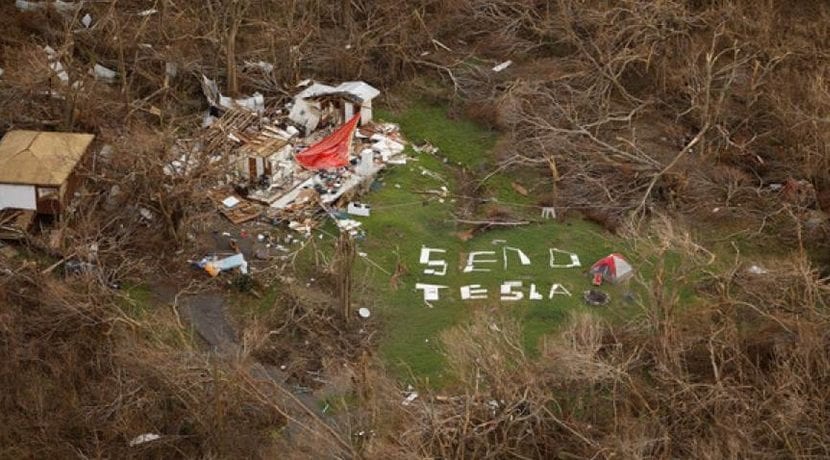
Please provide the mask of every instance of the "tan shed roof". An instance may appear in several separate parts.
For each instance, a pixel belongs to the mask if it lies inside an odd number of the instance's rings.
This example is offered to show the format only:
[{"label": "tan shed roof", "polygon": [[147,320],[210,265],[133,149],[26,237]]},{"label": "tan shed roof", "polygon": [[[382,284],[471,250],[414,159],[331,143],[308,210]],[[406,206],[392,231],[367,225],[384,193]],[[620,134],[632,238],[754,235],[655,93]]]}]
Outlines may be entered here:
[{"label": "tan shed roof", "polygon": [[31,184],[53,186],[58,186],[65,182],[94,139],[94,135],[88,134],[31,131],[21,130],[14,130],[6,133],[0,142],[0,183],[19,184]]}]

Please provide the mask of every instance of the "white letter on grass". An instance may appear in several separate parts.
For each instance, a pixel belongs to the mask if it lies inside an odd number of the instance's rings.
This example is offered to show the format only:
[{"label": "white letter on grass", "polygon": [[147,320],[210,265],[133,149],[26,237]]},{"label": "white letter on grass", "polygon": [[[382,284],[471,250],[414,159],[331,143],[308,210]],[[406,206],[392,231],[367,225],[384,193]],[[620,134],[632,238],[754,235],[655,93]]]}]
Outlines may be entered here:
[{"label": "white letter on grass", "polygon": [[[580,267],[581,265],[579,258],[575,253],[570,252],[561,250],[554,248],[549,248],[550,256],[550,266],[553,268],[569,268]],[[555,264],[555,253],[566,254],[570,256],[571,264]]]},{"label": "white letter on grass", "polygon": [[474,284],[460,287],[460,294],[462,299],[465,300],[471,299],[474,300],[481,300],[487,298],[487,290],[482,288],[480,284]]},{"label": "white letter on grass", "polygon": [[516,251],[519,257],[520,263],[523,265],[531,265],[531,261],[529,258],[521,249],[517,248],[509,247],[505,246],[503,249],[503,254],[504,268],[506,271],[508,264],[508,259],[507,254],[508,250]]},{"label": "white letter on grass", "polygon": [[504,281],[500,288],[501,298],[502,301],[517,301],[523,299],[524,293],[520,291],[514,291],[513,288],[522,288],[522,281]]},{"label": "white letter on grass", "polygon": [[549,294],[549,299],[554,299],[552,298],[556,295],[566,295],[570,297],[571,293],[565,288],[560,284],[553,284],[551,287]]},{"label": "white letter on grass", "polygon": [[416,283],[415,289],[422,289],[424,292],[424,301],[435,301],[439,300],[439,289],[447,288],[448,286],[429,284]]},{"label": "white letter on grass", "polygon": [[491,269],[475,268],[474,265],[476,262],[481,263],[493,263],[498,262],[494,259],[476,260],[476,256],[483,255],[495,255],[495,251],[478,251],[476,252],[470,252],[468,256],[467,263],[463,271],[464,273],[477,272],[489,272]]},{"label": "white letter on grass", "polygon": [[424,268],[424,274],[443,276],[447,273],[447,263],[443,260],[430,260],[430,253],[446,253],[446,250],[429,248],[422,246],[420,256],[420,263],[432,267],[440,267],[440,271],[433,268]]}]

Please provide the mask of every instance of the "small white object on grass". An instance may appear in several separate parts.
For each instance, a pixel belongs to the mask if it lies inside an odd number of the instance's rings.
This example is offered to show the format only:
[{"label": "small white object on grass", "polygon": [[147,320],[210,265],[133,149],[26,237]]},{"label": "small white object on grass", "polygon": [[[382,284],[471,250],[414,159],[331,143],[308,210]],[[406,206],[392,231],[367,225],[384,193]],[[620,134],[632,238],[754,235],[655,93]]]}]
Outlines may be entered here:
[{"label": "small white object on grass", "polygon": [[160,439],[161,437],[160,435],[153,433],[145,433],[134,438],[130,441],[129,445],[132,447]]},{"label": "small white object on grass", "polygon": [[358,310],[358,312],[359,316],[363,318],[369,318],[371,314],[369,309],[364,307],[363,307]]}]

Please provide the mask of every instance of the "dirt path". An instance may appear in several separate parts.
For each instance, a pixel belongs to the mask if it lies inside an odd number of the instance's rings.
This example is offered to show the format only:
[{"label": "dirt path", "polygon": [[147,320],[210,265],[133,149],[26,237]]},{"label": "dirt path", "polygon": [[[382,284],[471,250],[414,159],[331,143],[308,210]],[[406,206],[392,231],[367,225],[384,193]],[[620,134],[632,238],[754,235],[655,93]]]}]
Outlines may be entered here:
[{"label": "dirt path", "polygon": [[[260,390],[284,412],[288,421],[284,432],[290,443],[304,432],[311,432],[329,440],[334,439],[336,445],[347,453],[353,452],[351,446],[343,440],[333,419],[322,414],[320,401],[309,393],[299,392],[286,383],[287,377],[279,368],[253,361],[248,371]],[[180,312],[216,356],[225,359],[233,359],[241,354],[242,350],[236,332],[227,317],[225,299],[220,293],[195,295],[180,299]]]}]

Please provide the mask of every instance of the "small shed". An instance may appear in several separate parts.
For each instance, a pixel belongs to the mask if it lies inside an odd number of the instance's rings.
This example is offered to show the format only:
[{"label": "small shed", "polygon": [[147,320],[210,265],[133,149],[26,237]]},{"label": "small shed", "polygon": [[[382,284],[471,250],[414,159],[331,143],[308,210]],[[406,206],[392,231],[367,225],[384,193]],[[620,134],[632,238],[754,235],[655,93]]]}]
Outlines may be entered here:
[{"label": "small shed", "polygon": [[77,173],[78,167],[86,158],[91,144],[95,136],[91,134],[11,130],[0,141],[0,210],[8,208],[35,211],[40,214],[57,215],[63,211],[81,183]]}]

